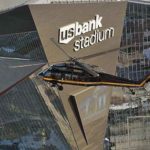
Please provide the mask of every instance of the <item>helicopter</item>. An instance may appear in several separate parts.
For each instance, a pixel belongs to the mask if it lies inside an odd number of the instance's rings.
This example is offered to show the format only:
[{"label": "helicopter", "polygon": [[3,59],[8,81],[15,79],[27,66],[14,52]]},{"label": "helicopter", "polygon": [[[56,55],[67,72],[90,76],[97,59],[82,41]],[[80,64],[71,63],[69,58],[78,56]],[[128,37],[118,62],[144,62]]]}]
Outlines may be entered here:
[{"label": "helicopter", "polygon": [[143,87],[146,83],[150,81],[150,75],[148,76],[143,80],[138,81],[134,81],[129,79],[127,79],[113,75],[100,71],[97,70],[98,66],[87,64],[82,62],[75,58],[70,57],[58,44],[54,41],[53,41],[57,47],[63,51],[70,59],[68,61],[61,63],[54,64],[50,66],[50,67],[43,71],[38,74],[43,80],[51,84],[52,87],[56,87],[60,90],[63,90],[63,86],[61,85],[66,84],[80,86],[114,86],[121,87],[134,88]]}]

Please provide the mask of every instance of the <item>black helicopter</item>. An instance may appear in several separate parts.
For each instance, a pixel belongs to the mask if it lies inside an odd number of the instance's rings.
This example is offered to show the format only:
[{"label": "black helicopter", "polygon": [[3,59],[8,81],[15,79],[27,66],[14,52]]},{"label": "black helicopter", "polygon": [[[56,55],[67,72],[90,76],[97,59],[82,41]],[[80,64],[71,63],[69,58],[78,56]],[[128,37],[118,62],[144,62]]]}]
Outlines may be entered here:
[{"label": "black helicopter", "polygon": [[148,76],[143,80],[139,81],[135,81],[119,77],[109,74],[103,72],[99,72],[95,70],[96,66],[94,66],[87,64],[81,63],[78,61],[74,59],[73,60],[63,63],[52,65],[47,69],[38,74],[41,76],[43,80],[48,82],[53,84],[51,85],[53,86],[57,86],[59,90],[62,90],[62,84],[66,84],[82,86],[99,86],[103,85],[108,86],[114,86],[131,88],[142,87],[150,80],[150,76]]},{"label": "black helicopter", "polygon": [[90,64],[81,63],[79,60],[72,58],[66,54],[66,53],[60,46],[56,45],[60,49],[70,58],[70,60],[63,63],[55,64],[52,65],[47,69],[39,73],[39,76],[42,77],[43,80],[48,82],[52,84],[52,86],[58,87],[59,90],[63,90],[63,84],[77,85],[80,86],[103,86],[101,85],[108,86],[114,86],[132,88],[143,87],[149,80],[150,82],[150,75],[148,76],[143,80],[139,81],[135,81],[123,78],[109,74],[105,73],[101,71],[97,71],[98,66],[88,65]]}]

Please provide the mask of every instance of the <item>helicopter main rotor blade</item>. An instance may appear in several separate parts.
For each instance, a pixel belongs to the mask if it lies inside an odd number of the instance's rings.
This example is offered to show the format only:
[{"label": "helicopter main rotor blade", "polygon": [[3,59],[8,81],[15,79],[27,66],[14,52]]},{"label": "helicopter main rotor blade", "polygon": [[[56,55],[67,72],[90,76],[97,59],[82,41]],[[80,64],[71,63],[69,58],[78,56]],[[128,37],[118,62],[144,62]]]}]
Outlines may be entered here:
[{"label": "helicopter main rotor blade", "polygon": [[103,55],[117,51],[119,51],[120,48],[116,48],[118,49],[114,49],[110,50],[97,53],[85,56],[81,57],[78,57],[78,59],[80,59],[84,60],[88,59],[102,55]]},{"label": "helicopter main rotor blade", "polygon": [[[76,59],[80,59],[84,60],[92,58],[98,56],[103,55],[117,51],[121,50],[120,49],[120,47],[113,49],[101,52],[89,55],[76,58]],[[72,57],[66,52],[65,51],[55,40],[54,38],[50,38],[50,39],[63,53],[70,59],[74,60],[74,58]],[[122,49],[131,47],[133,45],[127,45],[129,46],[125,46],[121,47]],[[137,44],[136,44],[137,46],[139,45]]]},{"label": "helicopter main rotor blade", "polygon": [[[93,54],[89,55],[76,58],[77,59],[81,59],[84,60],[94,57],[98,56],[103,55],[117,51],[119,52],[120,48],[119,46],[118,48],[112,49],[105,51]],[[50,38],[50,39],[55,45],[56,46],[70,59],[74,60],[75,58],[71,57],[60,45],[56,42],[54,38]],[[122,48],[128,48],[130,46],[132,45],[121,47]]]},{"label": "helicopter main rotor blade", "polygon": [[98,77],[100,75],[95,71],[94,71],[92,67],[86,64],[82,63],[81,63],[78,61],[74,59],[73,61],[77,64],[75,65],[77,65],[87,72],[94,77]]}]

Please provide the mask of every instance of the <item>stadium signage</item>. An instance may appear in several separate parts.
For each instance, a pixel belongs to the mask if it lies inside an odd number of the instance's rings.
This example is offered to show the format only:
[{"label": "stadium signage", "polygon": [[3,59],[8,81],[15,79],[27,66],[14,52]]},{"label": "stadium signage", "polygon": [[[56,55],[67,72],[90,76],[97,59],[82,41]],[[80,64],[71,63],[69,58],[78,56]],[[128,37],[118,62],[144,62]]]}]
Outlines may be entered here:
[{"label": "stadium signage", "polygon": [[[74,51],[79,51],[79,50],[90,46],[103,41],[107,39],[112,38],[114,35],[114,28],[112,27],[110,27],[101,31],[99,31],[99,27],[100,29],[103,25],[102,26],[102,21],[103,17],[97,14],[94,19],[90,20],[87,22],[83,22],[82,24],[78,22],[73,23],[62,27],[59,29],[59,35],[58,40],[60,44],[67,44],[76,37],[79,36],[80,36],[79,39],[74,42]],[[83,34],[93,31],[93,33],[88,36],[83,36]]]}]

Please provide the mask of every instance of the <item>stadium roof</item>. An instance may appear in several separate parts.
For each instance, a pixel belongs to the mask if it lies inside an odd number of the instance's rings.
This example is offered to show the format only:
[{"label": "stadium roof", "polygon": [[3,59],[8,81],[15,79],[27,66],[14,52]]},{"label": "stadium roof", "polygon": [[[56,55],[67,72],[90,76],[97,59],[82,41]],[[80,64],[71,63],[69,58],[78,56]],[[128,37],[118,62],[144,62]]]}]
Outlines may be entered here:
[{"label": "stadium roof", "polygon": [[[29,4],[47,4],[56,2],[57,4],[57,2],[61,3],[61,2],[65,3],[66,1],[66,3],[73,2],[79,2],[81,1],[82,3],[85,2],[93,1],[94,2],[98,2],[97,0],[1,0],[0,3],[0,12],[6,11],[17,7]],[[150,1],[149,0],[99,0],[99,2],[101,1],[111,2],[112,1],[112,2],[117,1],[127,1],[135,3],[139,3],[149,5],[150,3]]]},{"label": "stadium roof", "polygon": [[[25,5],[30,4],[47,4],[57,2],[55,3],[60,2],[58,3],[63,2],[63,3],[67,2],[66,3],[70,2],[74,2],[78,1],[76,2],[83,2],[81,3],[85,2],[83,1],[88,2],[90,1],[97,2],[97,0],[1,0],[0,3],[0,12],[7,11],[14,8]],[[110,2],[111,0],[98,0],[101,1],[105,1]],[[117,1],[127,1],[125,0],[116,0]],[[113,2],[114,0],[112,0]]]}]

